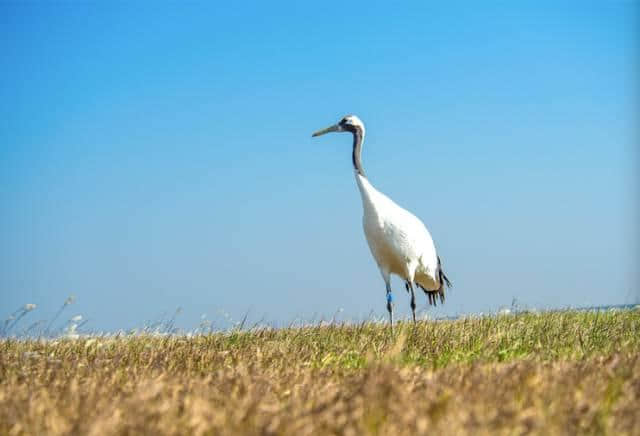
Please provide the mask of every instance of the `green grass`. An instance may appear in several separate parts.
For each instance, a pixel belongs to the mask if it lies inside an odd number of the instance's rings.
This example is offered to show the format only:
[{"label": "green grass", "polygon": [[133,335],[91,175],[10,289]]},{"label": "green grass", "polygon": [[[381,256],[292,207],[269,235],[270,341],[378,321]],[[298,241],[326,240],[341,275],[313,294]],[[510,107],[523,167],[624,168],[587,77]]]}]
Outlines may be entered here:
[{"label": "green grass", "polygon": [[640,434],[640,310],[592,313],[572,311],[471,318],[450,321],[399,323],[393,335],[386,324],[367,322],[350,326],[336,325],[298,328],[237,331],[192,337],[147,335],[46,341],[0,340],[0,434],[118,434],[133,433],[186,434],[412,434],[425,432],[467,434],[506,434],[525,433]]}]

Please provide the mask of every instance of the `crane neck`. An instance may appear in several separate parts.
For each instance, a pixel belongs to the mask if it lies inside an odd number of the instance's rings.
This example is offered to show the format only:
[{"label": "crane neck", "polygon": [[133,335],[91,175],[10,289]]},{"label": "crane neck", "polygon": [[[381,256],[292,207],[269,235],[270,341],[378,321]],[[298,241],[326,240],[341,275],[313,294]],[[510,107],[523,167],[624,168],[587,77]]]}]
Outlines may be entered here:
[{"label": "crane neck", "polygon": [[364,131],[358,128],[354,128],[351,132],[353,135],[353,141],[352,160],[355,171],[361,176],[366,177],[361,161],[361,152],[362,146],[364,139]]}]

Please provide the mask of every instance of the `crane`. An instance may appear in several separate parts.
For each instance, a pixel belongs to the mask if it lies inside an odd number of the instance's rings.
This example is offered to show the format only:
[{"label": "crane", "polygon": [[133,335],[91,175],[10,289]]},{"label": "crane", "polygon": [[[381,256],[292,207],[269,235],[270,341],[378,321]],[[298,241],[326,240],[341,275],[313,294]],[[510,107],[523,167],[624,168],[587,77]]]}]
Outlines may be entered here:
[{"label": "crane", "polygon": [[363,222],[364,232],[371,252],[379,268],[386,287],[386,306],[389,316],[391,331],[393,331],[393,296],[391,288],[390,275],[394,274],[404,280],[406,290],[411,296],[410,303],[414,324],[416,320],[415,311],[416,307],[414,285],[422,289],[428,298],[429,304],[436,306],[438,298],[442,304],[445,299],[445,286],[451,287],[451,283],[443,271],[441,262],[430,234],[422,221],[375,188],[366,177],[361,160],[361,152],[365,134],[364,123],[356,115],[347,115],[336,124],[315,132],[311,137],[316,137],[332,132],[350,132],[353,137],[352,160],[356,181],[361,197],[363,209]]}]

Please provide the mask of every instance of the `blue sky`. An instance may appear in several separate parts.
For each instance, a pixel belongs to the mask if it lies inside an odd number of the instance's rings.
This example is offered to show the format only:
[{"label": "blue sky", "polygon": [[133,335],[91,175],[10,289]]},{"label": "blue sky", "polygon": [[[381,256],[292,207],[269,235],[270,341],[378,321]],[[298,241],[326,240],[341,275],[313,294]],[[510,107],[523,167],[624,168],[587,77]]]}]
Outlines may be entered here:
[{"label": "blue sky", "polygon": [[[311,139],[310,133],[355,112],[368,126],[362,161],[373,184],[419,217],[429,226],[454,287],[445,305],[429,314],[483,313],[517,301],[524,306],[544,308],[633,302],[640,297],[638,230],[638,2],[456,2],[451,4],[346,2],[287,3],[27,2],[4,2],[0,6],[0,312],[8,314],[24,303],[39,304],[33,317],[50,318],[70,293],[78,300],[65,315],[83,314],[95,329],[131,328],[182,306],[181,325],[196,326],[202,313],[223,327],[225,314],[282,324],[298,318],[330,317],[339,309],[347,320],[385,314],[384,286],[365,241],[361,226],[361,206],[350,163],[350,139],[343,134]],[[395,281],[396,299],[401,314],[408,315],[408,303],[399,279]],[[419,309],[426,310],[426,297],[419,296]]]}]

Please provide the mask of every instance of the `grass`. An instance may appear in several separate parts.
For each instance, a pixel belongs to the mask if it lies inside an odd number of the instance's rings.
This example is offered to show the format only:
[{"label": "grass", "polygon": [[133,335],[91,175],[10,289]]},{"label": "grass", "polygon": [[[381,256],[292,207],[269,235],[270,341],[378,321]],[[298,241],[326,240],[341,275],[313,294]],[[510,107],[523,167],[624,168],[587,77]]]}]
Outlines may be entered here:
[{"label": "grass", "polygon": [[40,341],[8,339],[0,341],[0,434],[280,434],[289,435],[322,434],[522,434],[640,434],[640,311],[634,310],[595,313],[570,311],[473,318],[450,321],[401,323],[392,337],[384,324],[368,322],[353,326],[336,325],[273,330],[267,329],[208,334],[191,337],[141,335]]}]

